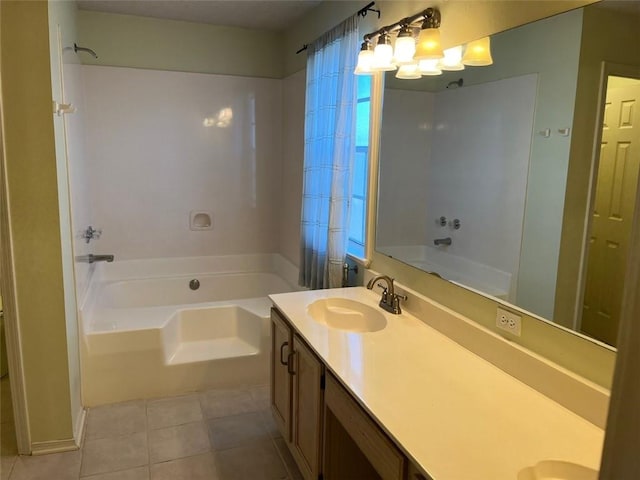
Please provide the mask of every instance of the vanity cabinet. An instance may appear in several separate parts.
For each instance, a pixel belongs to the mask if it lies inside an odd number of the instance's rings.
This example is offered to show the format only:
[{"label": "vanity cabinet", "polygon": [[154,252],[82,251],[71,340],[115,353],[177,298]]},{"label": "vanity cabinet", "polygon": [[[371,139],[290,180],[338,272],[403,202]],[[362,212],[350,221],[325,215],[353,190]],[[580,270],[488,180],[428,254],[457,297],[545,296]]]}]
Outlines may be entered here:
[{"label": "vanity cabinet", "polygon": [[305,480],[345,480],[349,479],[386,480],[425,480],[396,445],[382,430],[332,374],[327,371],[323,363],[295,331],[279,311],[273,307],[271,311],[272,354],[271,359],[271,408],[274,419]]},{"label": "vanity cabinet", "polygon": [[272,352],[271,409],[275,420],[305,480],[317,480],[321,474],[322,427],[324,376],[324,365],[286,322],[276,309],[271,310],[272,338]]},{"label": "vanity cabinet", "polygon": [[272,415],[277,426],[285,441],[291,442],[292,380],[289,370],[289,360],[292,356],[293,344],[293,331],[273,308],[271,314],[271,374],[270,397]]}]

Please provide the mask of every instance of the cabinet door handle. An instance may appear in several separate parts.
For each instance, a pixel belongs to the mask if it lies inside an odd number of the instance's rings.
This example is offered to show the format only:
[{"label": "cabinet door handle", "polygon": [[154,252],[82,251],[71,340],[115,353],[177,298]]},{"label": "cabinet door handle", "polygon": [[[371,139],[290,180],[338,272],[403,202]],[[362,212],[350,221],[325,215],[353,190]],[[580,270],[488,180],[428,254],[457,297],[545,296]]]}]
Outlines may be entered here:
[{"label": "cabinet door handle", "polygon": [[289,342],[285,342],[281,345],[280,350],[280,361],[282,365],[287,366],[288,366],[288,360],[286,361],[283,360],[283,352],[285,347],[288,346]]},{"label": "cabinet door handle", "polygon": [[297,373],[293,370],[293,365],[292,358],[295,354],[295,352],[293,351],[289,353],[287,357],[287,370],[289,374],[294,375]]}]

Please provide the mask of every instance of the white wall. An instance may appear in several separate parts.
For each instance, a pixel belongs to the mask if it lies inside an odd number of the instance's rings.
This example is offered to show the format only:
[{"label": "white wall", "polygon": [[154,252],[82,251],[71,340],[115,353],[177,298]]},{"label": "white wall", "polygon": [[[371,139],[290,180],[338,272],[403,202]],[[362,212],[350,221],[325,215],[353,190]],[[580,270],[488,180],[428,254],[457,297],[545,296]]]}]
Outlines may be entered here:
[{"label": "white wall", "polygon": [[[103,228],[99,253],[112,253],[119,259],[215,255],[246,253],[269,253],[277,251],[280,178],[282,104],[281,81],[268,79],[92,66],[83,66],[87,110],[87,146],[95,227]],[[213,229],[208,231],[190,231],[189,216],[192,210],[210,211],[213,216]],[[215,126],[223,109],[232,110],[232,118],[226,126]],[[204,126],[205,118],[214,119],[211,126]]]},{"label": "white wall", "polygon": [[281,170],[281,190],[279,214],[280,226],[279,248],[282,255],[297,266],[299,266],[300,254],[300,220],[302,196],[302,184],[304,157],[304,126],[306,79],[306,70],[301,70],[296,73],[287,77],[282,80],[283,96],[283,115],[282,119],[283,151]]},{"label": "white wall", "polygon": [[376,244],[378,248],[393,245],[422,245],[426,243],[427,218],[425,211],[428,175],[427,160],[430,154],[434,123],[434,93],[386,89],[384,94],[383,107],[383,122],[381,131],[380,150],[380,170],[379,174],[378,221]]}]

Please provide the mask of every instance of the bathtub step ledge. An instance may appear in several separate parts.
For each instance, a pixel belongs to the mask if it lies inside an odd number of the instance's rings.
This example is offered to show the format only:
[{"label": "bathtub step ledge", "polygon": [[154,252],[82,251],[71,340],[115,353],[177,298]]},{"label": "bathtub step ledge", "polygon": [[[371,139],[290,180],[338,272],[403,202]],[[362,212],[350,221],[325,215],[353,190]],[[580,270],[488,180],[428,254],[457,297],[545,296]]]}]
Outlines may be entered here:
[{"label": "bathtub step ledge", "polygon": [[193,341],[180,343],[174,353],[167,361],[167,365],[175,365],[206,361],[251,356],[259,354],[259,349],[238,337],[229,337],[210,340]]}]

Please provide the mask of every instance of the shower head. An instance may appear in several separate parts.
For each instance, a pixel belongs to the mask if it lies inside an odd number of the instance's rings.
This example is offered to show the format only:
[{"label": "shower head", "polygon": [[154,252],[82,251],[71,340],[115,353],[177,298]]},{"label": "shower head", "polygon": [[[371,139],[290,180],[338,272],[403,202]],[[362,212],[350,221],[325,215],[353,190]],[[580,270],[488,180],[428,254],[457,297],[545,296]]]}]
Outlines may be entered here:
[{"label": "shower head", "polygon": [[449,82],[446,87],[448,89],[454,88],[458,88],[463,86],[463,78],[459,78],[458,80]]}]

